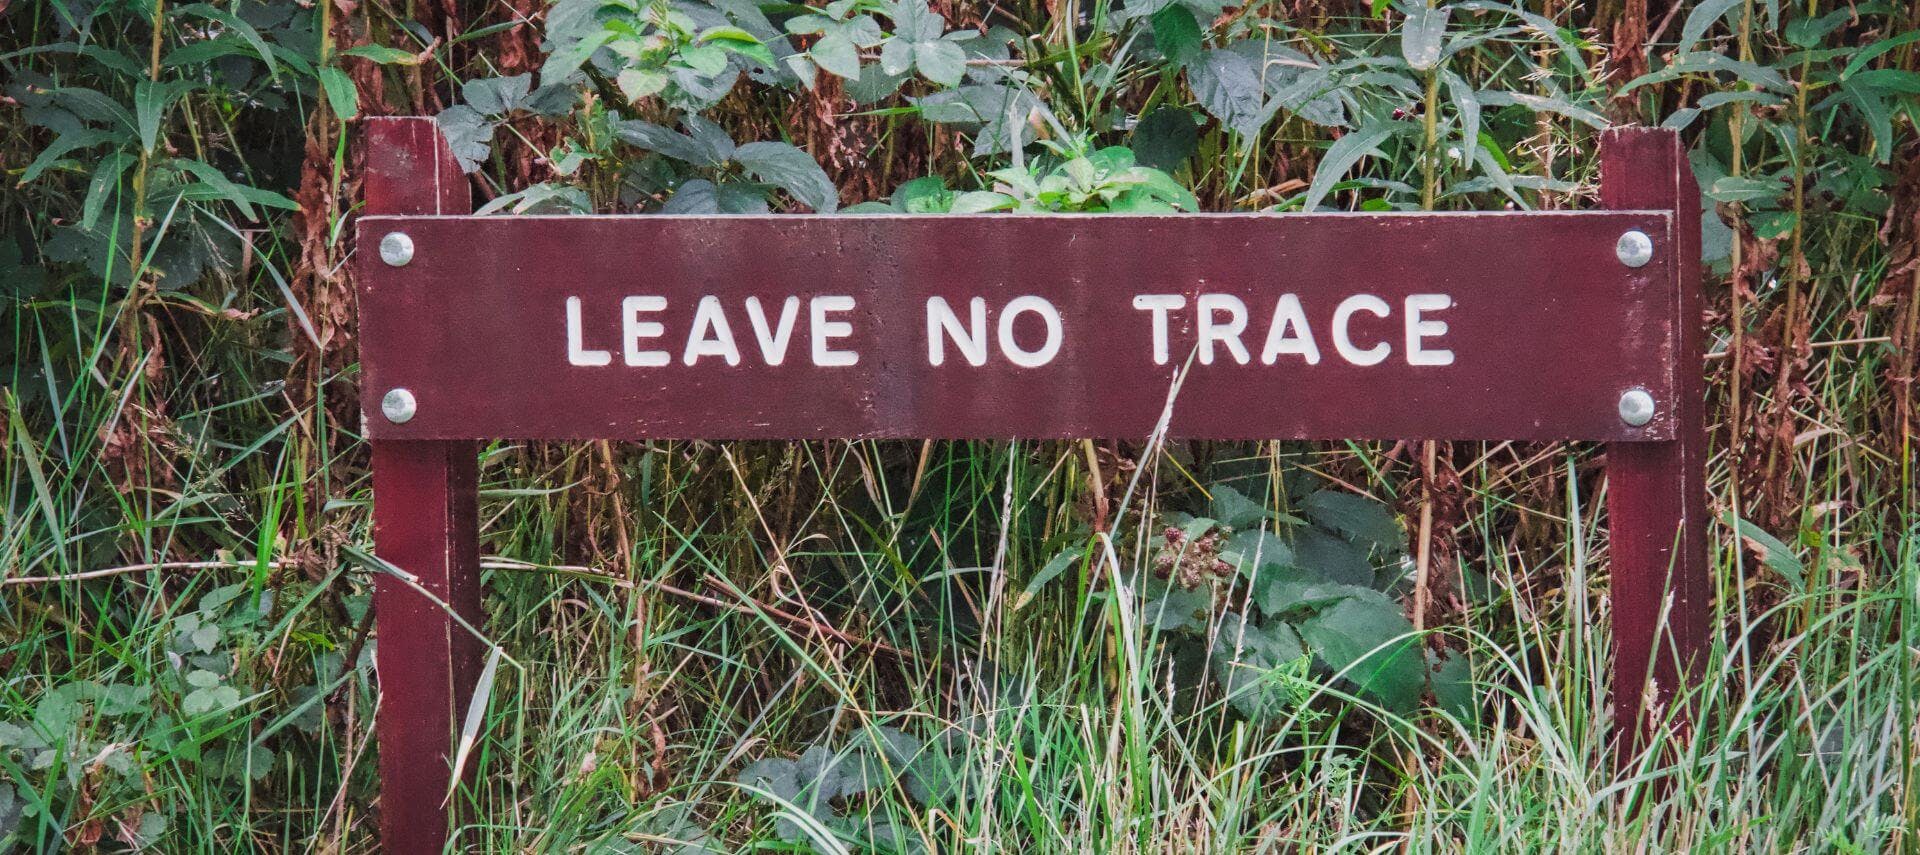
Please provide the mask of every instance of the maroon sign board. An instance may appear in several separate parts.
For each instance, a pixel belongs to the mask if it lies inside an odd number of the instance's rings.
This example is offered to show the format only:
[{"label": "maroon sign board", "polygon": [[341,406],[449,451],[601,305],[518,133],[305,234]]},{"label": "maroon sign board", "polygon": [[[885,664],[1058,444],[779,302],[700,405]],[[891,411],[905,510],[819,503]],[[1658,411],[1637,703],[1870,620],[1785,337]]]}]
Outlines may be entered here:
[{"label": "maroon sign board", "polygon": [[374,460],[377,553],[432,594],[384,577],[377,585],[383,840],[392,851],[436,850],[447,834],[448,751],[482,652],[453,616],[479,624],[473,442],[488,439],[652,439],[1079,438],[1588,440],[1608,443],[1616,710],[1637,722],[1648,687],[1668,693],[1703,638],[1706,591],[1696,191],[1672,133],[1622,129],[1603,137],[1602,211],[1504,213],[967,216],[471,217],[466,183],[429,119],[370,121],[366,213],[358,221],[363,396]]}]

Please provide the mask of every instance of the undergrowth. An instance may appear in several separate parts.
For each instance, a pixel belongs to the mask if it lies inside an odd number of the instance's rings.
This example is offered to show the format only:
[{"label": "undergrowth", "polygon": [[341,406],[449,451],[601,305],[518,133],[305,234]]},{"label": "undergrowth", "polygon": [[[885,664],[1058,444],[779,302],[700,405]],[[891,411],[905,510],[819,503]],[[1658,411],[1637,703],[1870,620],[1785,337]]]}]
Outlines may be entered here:
[{"label": "undergrowth", "polygon": [[282,0],[0,0],[0,289],[6,296],[4,527],[0,544],[0,850],[371,851],[378,817],[367,455],[359,434],[350,222],[359,205],[360,116],[435,115],[488,213],[1480,210],[1590,207],[1599,128],[1640,122],[1679,129],[1705,196],[1715,644],[1640,751],[1622,756],[1608,706],[1606,483],[1597,449],[1556,443],[499,443],[483,449],[481,512],[490,650],[457,846],[492,851],[1760,850],[1891,851],[1920,841],[1914,611],[1920,532],[1913,481],[1920,177],[1920,11],[1893,2],[1407,3],[1328,0],[1019,3],[838,1],[317,3]]}]

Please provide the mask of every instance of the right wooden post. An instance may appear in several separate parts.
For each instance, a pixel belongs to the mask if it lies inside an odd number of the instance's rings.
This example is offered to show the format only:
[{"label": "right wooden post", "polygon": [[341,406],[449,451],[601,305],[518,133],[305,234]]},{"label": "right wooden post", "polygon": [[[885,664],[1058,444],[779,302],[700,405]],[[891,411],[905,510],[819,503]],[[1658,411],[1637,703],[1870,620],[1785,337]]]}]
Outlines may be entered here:
[{"label": "right wooden post", "polygon": [[1601,142],[1601,201],[1605,208],[1673,211],[1673,265],[1676,332],[1670,362],[1674,370],[1675,400],[1655,402],[1676,418],[1673,441],[1611,443],[1607,450],[1613,634],[1613,707],[1624,753],[1639,748],[1652,725],[1665,718],[1668,705],[1709,644],[1712,585],[1708,562],[1704,373],[1700,258],[1701,222],[1700,194],[1678,134],[1667,129],[1621,128],[1604,132]]}]

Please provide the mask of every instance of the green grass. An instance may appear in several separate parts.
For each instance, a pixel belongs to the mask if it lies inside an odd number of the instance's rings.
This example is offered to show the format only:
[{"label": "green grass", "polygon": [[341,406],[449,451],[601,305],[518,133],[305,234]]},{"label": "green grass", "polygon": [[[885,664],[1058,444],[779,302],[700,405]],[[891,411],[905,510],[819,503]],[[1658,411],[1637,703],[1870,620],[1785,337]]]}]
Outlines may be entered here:
[{"label": "green grass", "polygon": [[[559,544],[580,536],[561,493],[536,488],[593,456],[584,448],[489,453],[483,515],[489,554],[488,633],[506,655],[491,688],[462,845],[491,851],[642,850],[676,838],[729,850],[755,845],[804,849],[1122,851],[1457,849],[1887,851],[1904,833],[1914,659],[1895,570],[1915,572],[1915,532],[1880,529],[1866,513],[1809,523],[1803,589],[1739,566],[1739,552],[1716,550],[1724,639],[1686,693],[1698,719],[1689,737],[1661,729],[1645,753],[1616,770],[1604,697],[1607,666],[1604,530],[1580,478],[1552,513],[1553,544],[1531,556],[1508,543],[1505,502],[1490,498],[1462,533],[1491,589],[1441,632],[1472,661],[1476,708],[1464,718],[1433,710],[1399,718],[1347,693],[1350,686],[1301,665],[1272,673],[1292,698],[1284,715],[1252,722],[1230,711],[1216,690],[1181,692],[1138,598],[1111,585],[1145,555],[1137,516],[1114,534],[1120,571],[1100,561],[1059,578],[1019,609],[1012,606],[1045,543],[1086,542],[1067,501],[1085,458],[1064,444],[931,446],[919,495],[909,504],[919,445],[737,446],[725,453],[677,443],[615,452],[631,507],[628,567],[506,569],[522,561],[561,565]],[[64,721],[65,746],[5,755],[22,802],[50,804],[60,821],[23,823],[28,849],[83,837],[99,821],[109,841],[143,811],[165,811],[165,850],[371,847],[373,685],[367,662],[342,670],[368,580],[354,564],[333,567],[319,582],[283,576],[264,615],[249,615],[251,566],[128,574],[101,581],[9,585],[5,718],[23,724],[61,686],[147,687],[152,696],[120,709],[103,693]],[[796,757],[815,745],[841,757],[859,791],[825,808],[836,827],[779,821],[808,814],[735,781],[753,760]],[[1140,490],[1152,508],[1192,501],[1178,465],[1153,465]],[[182,673],[200,664],[237,692],[195,716]],[[769,604],[908,654],[838,641],[760,611]],[[938,756],[887,755],[884,727],[937,747]],[[1210,463],[1263,476],[1293,450]],[[659,592],[654,582],[695,589],[740,611]],[[202,622],[220,627],[207,662],[190,635]],[[206,609],[202,596],[232,584],[233,603]],[[732,472],[729,457],[785,473]],[[923,772],[939,779],[930,795],[908,783]],[[1743,608],[1737,580],[1769,606]],[[18,434],[11,465],[30,466]],[[271,753],[246,775],[248,750]],[[8,528],[16,547],[32,528]]]},{"label": "green grass", "polygon": [[[1455,443],[1439,459],[1459,478],[1460,510],[1439,516],[1447,548],[1430,642],[1468,663],[1470,702],[1393,710],[1311,661],[1284,663],[1260,675],[1271,714],[1247,717],[1196,660],[1245,590],[1219,591],[1204,633],[1162,631],[1141,585],[1164,526],[1228,481],[1279,508],[1292,489],[1323,478],[1382,500],[1419,528],[1418,449],[1374,444],[696,443],[491,446],[482,459],[487,635],[499,653],[476,729],[457,845],[475,851],[1744,851],[1877,852],[1919,849],[1920,511],[1910,413],[1896,411],[1916,332],[1915,205],[1914,42],[1868,53],[1920,25],[1900,4],[1705,3],[1646,26],[1656,75],[1698,14],[1699,49],[1756,66],[1668,75],[1617,97],[1632,56],[1612,54],[1619,3],[1545,3],[1562,29],[1456,8],[1449,33],[1474,36],[1443,67],[1492,97],[1473,112],[1516,197],[1540,208],[1583,207],[1595,173],[1590,119],[1680,121],[1723,224],[1747,229],[1707,270],[1716,643],[1638,754],[1620,757],[1609,717],[1606,480],[1591,446]],[[460,102],[460,85],[538,66],[538,36],[502,4],[213,3],[247,11],[283,59],[271,81],[253,48],[179,2],[151,27],[148,4],[17,3],[0,14],[0,324],[0,486],[0,851],[376,851],[378,818],[367,448],[357,435],[350,270],[354,130],[285,55],[338,64],[344,38],[432,54],[422,65],[358,66],[368,114]],[[1082,38],[1073,3],[995,4],[1032,42],[1024,64],[1048,109],[1048,143],[1132,143],[1110,120],[1174,106],[1200,117],[1193,155],[1170,173],[1212,210],[1298,207],[1336,133],[1286,109],[1252,136],[1225,130],[1183,72],[1139,51],[1141,26]],[[1309,0],[1200,20],[1206,47],[1267,36],[1322,59],[1355,62],[1353,117],[1406,125],[1344,175],[1327,202],[1347,208],[1505,207],[1486,163],[1445,157],[1466,117],[1449,82],[1395,78],[1403,18]],[[745,86],[708,113],[738,139],[807,142],[854,202],[928,175],[965,191],[1011,158],[970,156],[964,133],[920,119],[898,99],[855,109],[832,94]],[[518,116],[495,137],[478,186],[506,193],[554,176],[540,164],[561,142],[597,158],[563,181],[605,209],[658,205],[623,197],[624,167],[675,170],[613,140],[611,113],[584,108],[558,117]],[[142,151],[137,128],[26,175],[63,130],[47,90],[90,87],[131,116],[152,81],[193,84],[149,111],[157,146]],[[309,204],[298,224],[261,196],[257,221],[224,196],[184,199],[176,156]],[[208,256],[208,276],[172,272],[241,235],[250,252]],[[1064,550],[1089,556],[1042,586],[1032,581]],[[128,259],[133,213],[144,204],[143,258]],[[95,175],[111,152],[126,174]]]}]

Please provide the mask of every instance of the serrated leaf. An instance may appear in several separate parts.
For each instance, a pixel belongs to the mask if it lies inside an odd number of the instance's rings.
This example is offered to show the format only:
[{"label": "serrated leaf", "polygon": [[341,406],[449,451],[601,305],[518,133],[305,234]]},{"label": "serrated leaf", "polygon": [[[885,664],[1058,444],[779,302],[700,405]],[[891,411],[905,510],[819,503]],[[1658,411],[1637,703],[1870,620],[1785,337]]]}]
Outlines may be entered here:
[{"label": "serrated leaf", "polygon": [[1304,528],[1296,534],[1293,543],[1295,563],[1329,580],[1358,585],[1372,584],[1375,567],[1369,556],[1368,548],[1312,528]]},{"label": "serrated leaf", "polygon": [[1407,536],[1398,520],[1384,504],[1358,494],[1332,489],[1323,489],[1308,496],[1302,504],[1305,515],[1319,525],[1340,533],[1359,544],[1387,551],[1400,551]]},{"label": "serrated leaf", "polygon": [[1209,659],[1214,675],[1230,705],[1253,721],[1269,720],[1284,714],[1297,701],[1294,693],[1278,671],[1304,658],[1307,652],[1298,633],[1289,624],[1271,619],[1258,624],[1230,611],[1222,616]]},{"label": "serrated leaf", "polygon": [[1141,615],[1145,625],[1163,631],[1185,630],[1198,631],[1205,628],[1212,603],[1210,595],[1206,592],[1172,587],[1160,596],[1146,601],[1141,605]]},{"label": "serrated leaf", "polygon": [[757,180],[784,190],[819,213],[833,213],[838,207],[838,191],[817,162],[805,152],[785,142],[758,142],[740,146],[734,153],[734,158]]},{"label": "serrated leaf", "polygon": [[1264,108],[1264,94],[1261,78],[1252,60],[1234,51],[1224,49],[1208,50],[1188,66],[1187,73],[1189,83],[1203,109],[1231,129],[1245,136],[1252,136],[1259,131],[1269,114]]},{"label": "serrated leaf", "polygon": [[1192,10],[1185,6],[1176,3],[1167,6],[1152,14],[1150,19],[1155,45],[1171,64],[1182,65],[1200,54],[1204,39],[1204,33]]},{"label": "serrated leaf", "polygon": [[1134,129],[1128,142],[1139,164],[1170,173],[1186,163],[1197,147],[1198,130],[1191,114],[1184,108],[1162,107],[1143,118]]},{"label": "serrated leaf", "polygon": [[1208,515],[1222,524],[1237,529],[1249,528],[1270,517],[1270,511],[1264,504],[1254,501],[1232,486],[1223,484],[1211,488]]},{"label": "serrated leaf", "polygon": [[1405,713],[1415,708],[1424,687],[1423,658],[1417,639],[1411,636],[1413,625],[1395,605],[1359,597],[1350,597],[1299,623],[1300,635],[1329,667],[1354,682],[1362,693],[1394,712]]},{"label": "serrated leaf", "polygon": [[435,122],[465,173],[472,173],[489,154],[494,125],[477,111],[465,105],[456,105],[443,111],[435,117]]}]

